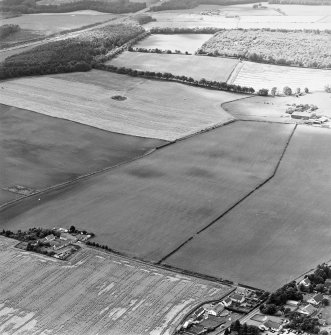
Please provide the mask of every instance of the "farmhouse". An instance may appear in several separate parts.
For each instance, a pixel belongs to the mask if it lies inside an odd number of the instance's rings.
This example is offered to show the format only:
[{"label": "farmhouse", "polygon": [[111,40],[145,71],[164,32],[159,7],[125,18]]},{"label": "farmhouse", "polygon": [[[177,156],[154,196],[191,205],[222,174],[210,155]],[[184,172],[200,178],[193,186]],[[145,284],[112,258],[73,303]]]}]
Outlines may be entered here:
[{"label": "farmhouse", "polygon": [[269,329],[276,331],[279,331],[282,327],[283,326],[279,323],[269,320],[267,321],[262,325],[266,328]]},{"label": "farmhouse", "polygon": [[51,234],[45,237],[46,242],[47,241],[53,241],[55,238],[56,237],[52,234]]},{"label": "farmhouse", "polygon": [[204,310],[210,315],[216,316],[223,312],[225,307],[224,306],[222,303],[219,303],[215,305],[208,305],[204,307]]},{"label": "farmhouse", "polygon": [[232,300],[229,298],[224,299],[221,303],[226,307],[228,307],[232,304]]},{"label": "farmhouse", "polygon": [[311,316],[316,313],[317,309],[310,304],[298,310],[298,313],[303,314],[307,316]]},{"label": "farmhouse", "polygon": [[323,294],[320,293],[313,296],[313,297],[308,300],[308,302],[314,305],[319,305],[322,301],[324,297]]},{"label": "farmhouse", "polygon": [[245,297],[243,295],[237,294],[235,293],[231,298],[231,299],[233,302],[242,303],[245,301]]},{"label": "farmhouse", "polygon": [[199,317],[204,314],[205,311],[203,307],[199,307],[194,313],[195,316],[198,317]]}]

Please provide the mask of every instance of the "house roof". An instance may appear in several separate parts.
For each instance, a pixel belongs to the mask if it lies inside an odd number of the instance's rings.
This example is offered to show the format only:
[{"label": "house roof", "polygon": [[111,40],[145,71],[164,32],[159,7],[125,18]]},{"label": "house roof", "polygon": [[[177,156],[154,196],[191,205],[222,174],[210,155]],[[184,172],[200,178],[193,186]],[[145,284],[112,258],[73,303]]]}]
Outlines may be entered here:
[{"label": "house roof", "polygon": [[241,301],[243,298],[243,296],[235,293],[231,298],[233,300]]},{"label": "house roof", "polygon": [[226,322],[224,318],[221,318],[213,316],[209,316],[208,318],[203,320],[200,324],[204,327],[208,329],[214,329],[222,324],[224,324]]},{"label": "house roof", "polygon": [[311,298],[313,299],[317,302],[322,302],[323,298],[324,298],[323,294],[319,293],[315,295]]},{"label": "house roof", "polygon": [[304,278],[300,283],[300,284],[309,285],[311,282],[308,277]]},{"label": "house roof", "polygon": [[279,329],[281,326],[282,325],[278,323],[271,320],[267,320],[264,324],[265,327],[275,329]]},{"label": "house roof", "polygon": [[227,298],[223,300],[226,304],[228,304],[232,302],[232,301],[228,296]]},{"label": "house roof", "polygon": [[50,240],[55,238],[56,237],[52,234],[48,235],[44,238],[47,240]]},{"label": "house roof", "polygon": [[199,315],[203,313],[204,313],[204,308],[202,307],[198,308],[194,313],[195,315]]},{"label": "house roof", "polygon": [[315,309],[313,306],[309,304],[310,305],[308,305],[301,309],[307,311],[308,314],[310,315],[316,311],[316,307]]}]

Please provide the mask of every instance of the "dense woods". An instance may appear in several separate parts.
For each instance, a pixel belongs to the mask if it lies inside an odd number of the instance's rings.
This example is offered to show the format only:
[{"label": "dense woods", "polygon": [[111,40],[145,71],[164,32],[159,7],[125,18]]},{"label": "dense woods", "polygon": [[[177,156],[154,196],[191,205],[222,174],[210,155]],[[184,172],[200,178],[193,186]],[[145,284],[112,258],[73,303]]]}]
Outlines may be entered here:
[{"label": "dense woods", "polygon": [[[309,31],[271,30],[269,29],[255,30],[232,29],[234,30],[222,30],[217,33],[198,50],[198,54],[207,54],[213,56],[225,56],[236,57],[252,61],[280,65],[320,68],[331,68],[331,32]],[[234,40],[238,42],[233,43]]]},{"label": "dense woods", "polygon": [[87,71],[91,69],[96,57],[104,55],[110,51],[120,46],[144,32],[142,27],[135,25],[127,25],[121,24],[117,25],[112,25],[84,32],[79,37],[65,40],[47,43],[22,53],[7,58],[0,66],[0,79],[30,75],[37,75],[66,72],[83,71]]},{"label": "dense woods", "polygon": [[112,2],[103,1],[95,0],[83,0],[75,2],[64,3],[59,5],[38,5],[37,0],[3,0],[1,7],[1,11],[6,12],[12,12],[25,14],[38,13],[61,13],[82,10],[93,10],[102,12],[113,13],[119,13],[117,14],[132,12],[136,12],[146,7],[146,3],[131,2],[128,0],[120,0]]}]

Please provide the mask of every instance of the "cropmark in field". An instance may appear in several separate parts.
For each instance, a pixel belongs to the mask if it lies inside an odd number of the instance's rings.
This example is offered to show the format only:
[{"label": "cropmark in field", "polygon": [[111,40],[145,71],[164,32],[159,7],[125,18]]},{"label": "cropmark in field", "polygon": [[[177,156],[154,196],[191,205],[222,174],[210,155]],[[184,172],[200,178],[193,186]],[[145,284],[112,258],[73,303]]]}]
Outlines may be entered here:
[{"label": "cropmark in field", "polygon": [[196,236],[178,251],[166,260],[166,264],[217,277],[229,278],[234,281],[266,289],[271,291],[296,278],[321,263],[330,259],[331,250],[330,207],[331,190],[330,186],[331,178],[330,166],[331,162],[331,149],[329,144],[331,140],[331,130],[304,126],[298,126],[274,178],[258,190],[208,229]]},{"label": "cropmark in field", "polygon": [[1,237],[0,242],[1,257],[0,262],[0,333],[10,335],[24,335],[40,333],[58,335],[73,334],[98,335],[167,335],[172,334],[185,314],[205,299],[219,299],[230,291],[231,287],[214,282],[180,275],[144,264],[121,258],[112,254],[84,247],[68,262],[56,260],[49,257],[22,251],[14,248],[16,241]]},{"label": "cropmark in field", "polygon": [[150,261],[157,262],[222,214],[271,176],[289,138],[294,126],[289,124],[278,124],[254,122],[236,122],[176,143],[157,151],[150,155],[112,171],[93,177],[67,188],[24,200],[14,206],[2,211],[2,228],[14,230],[37,226],[42,227],[66,226],[71,225],[93,231],[96,235],[95,241],[131,256],[139,257]]}]

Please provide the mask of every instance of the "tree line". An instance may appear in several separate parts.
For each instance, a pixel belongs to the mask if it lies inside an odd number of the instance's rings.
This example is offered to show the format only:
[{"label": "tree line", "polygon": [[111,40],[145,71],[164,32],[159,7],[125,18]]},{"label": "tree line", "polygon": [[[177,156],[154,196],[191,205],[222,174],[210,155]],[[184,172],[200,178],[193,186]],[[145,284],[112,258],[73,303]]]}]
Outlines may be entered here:
[{"label": "tree line", "polygon": [[214,81],[210,81],[203,78],[199,80],[196,80],[191,77],[188,77],[184,75],[175,75],[171,73],[167,72],[142,71],[124,67],[118,67],[113,65],[109,65],[98,63],[93,66],[97,69],[103,70],[120,74],[124,74],[129,75],[135,77],[141,77],[161,80],[174,81],[194,86],[207,88],[238,93],[252,94],[255,92],[254,88],[244,86],[229,84],[225,82]]}]

